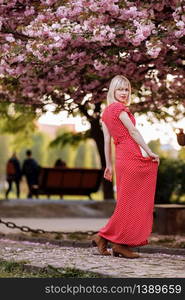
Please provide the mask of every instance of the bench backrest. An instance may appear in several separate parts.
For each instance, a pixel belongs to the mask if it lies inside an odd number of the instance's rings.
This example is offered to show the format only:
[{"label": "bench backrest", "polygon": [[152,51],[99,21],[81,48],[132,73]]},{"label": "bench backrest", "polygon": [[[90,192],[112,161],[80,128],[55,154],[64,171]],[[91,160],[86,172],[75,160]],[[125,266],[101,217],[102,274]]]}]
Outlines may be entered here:
[{"label": "bench backrest", "polygon": [[39,177],[39,189],[46,191],[52,191],[65,193],[79,194],[85,191],[88,193],[96,192],[99,188],[102,179],[103,171],[100,169],[93,169],[71,168],[62,168],[57,167],[53,168],[42,168]]}]

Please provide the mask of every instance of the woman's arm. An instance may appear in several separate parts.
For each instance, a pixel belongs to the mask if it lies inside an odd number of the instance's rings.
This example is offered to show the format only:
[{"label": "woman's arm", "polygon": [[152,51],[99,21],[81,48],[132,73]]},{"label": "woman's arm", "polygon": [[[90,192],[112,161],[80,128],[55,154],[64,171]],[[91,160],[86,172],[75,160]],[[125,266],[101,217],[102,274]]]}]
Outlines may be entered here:
[{"label": "woman's arm", "polygon": [[111,146],[111,137],[109,133],[108,129],[104,122],[102,122],[103,133],[104,137],[104,149],[106,164],[106,170],[105,168],[104,176],[107,180],[112,181],[112,163]]},{"label": "woman's arm", "polygon": [[123,112],[120,113],[119,118],[127,129],[128,129],[129,133],[134,140],[139,144],[150,157],[154,157],[155,159],[153,160],[157,160],[159,163],[159,159],[158,155],[157,155],[151,151],[151,150],[145,142],[142,136],[136,127],[134,126],[127,113],[123,111]]},{"label": "woman's arm", "polygon": [[112,166],[111,153],[111,137],[109,133],[108,129],[104,122],[102,122],[103,133],[104,137],[104,150],[106,162],[106,165],[107,167]]}]

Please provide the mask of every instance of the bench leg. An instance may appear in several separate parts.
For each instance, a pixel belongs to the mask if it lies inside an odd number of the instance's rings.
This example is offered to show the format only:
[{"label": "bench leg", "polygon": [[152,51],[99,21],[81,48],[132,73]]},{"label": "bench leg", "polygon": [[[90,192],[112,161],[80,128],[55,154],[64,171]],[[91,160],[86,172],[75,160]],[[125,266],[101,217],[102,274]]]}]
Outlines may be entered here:
[{"label": "bench leg", "polygon": [[88,196],[90,200],[93,200],[90,194]]}]

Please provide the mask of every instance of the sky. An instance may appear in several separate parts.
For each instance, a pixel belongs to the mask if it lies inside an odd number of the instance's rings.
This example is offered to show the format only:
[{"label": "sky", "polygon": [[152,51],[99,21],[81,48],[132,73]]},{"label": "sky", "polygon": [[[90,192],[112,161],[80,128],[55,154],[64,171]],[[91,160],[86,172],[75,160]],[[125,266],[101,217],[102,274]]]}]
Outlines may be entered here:
[{"label": "sky", "polygon": [[[151,124],[147,121],[145,116],[144,115],[142,116],[136,117],[136,126],[142,135],[146,143],[147,143],[152,140],[160,139],[161,144],[170,144],[177,150],[181,149],[177,142],[175,131],[174,129],[177,128],[184,128],[184,132],[185,130],[185,119],[183,119],[177,123],[165,123],[161,124],[159,123]],[[67,117],[67,112],[62,112],[58,114],[57,115],[52,113],[52,107],[48,107],[48,112],[42,115],[39,120],[39,123],[44,124],[58,125],[59,126],[65,124],[75,124],[76,131],[82,131],[86,130],[90,127],[89,126],[88,122],[86,122],[79,116],[74,118],[72,117]]]}]

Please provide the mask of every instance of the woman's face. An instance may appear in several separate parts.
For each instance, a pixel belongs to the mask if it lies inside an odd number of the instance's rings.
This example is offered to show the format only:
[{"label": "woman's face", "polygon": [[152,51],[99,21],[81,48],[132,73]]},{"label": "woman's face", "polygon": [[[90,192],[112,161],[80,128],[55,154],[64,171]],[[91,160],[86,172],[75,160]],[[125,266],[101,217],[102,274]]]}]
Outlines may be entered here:
[{"label": "woman's face", "polygon": [[127,84],[126,84],[121,87],[115,90],[115,99],[118,101],[124,103],[122,104],[126,104],[128,103],[129,93],[129,88]]}]

